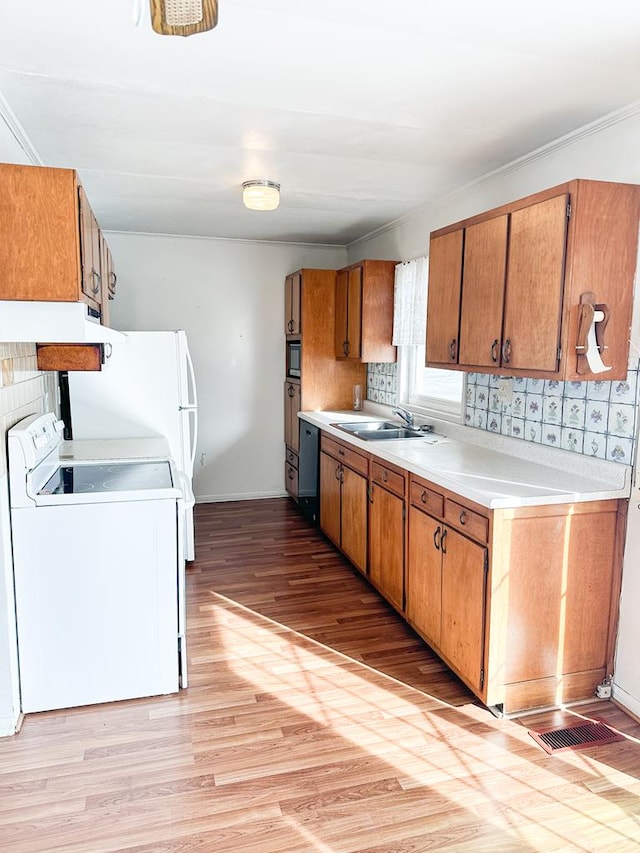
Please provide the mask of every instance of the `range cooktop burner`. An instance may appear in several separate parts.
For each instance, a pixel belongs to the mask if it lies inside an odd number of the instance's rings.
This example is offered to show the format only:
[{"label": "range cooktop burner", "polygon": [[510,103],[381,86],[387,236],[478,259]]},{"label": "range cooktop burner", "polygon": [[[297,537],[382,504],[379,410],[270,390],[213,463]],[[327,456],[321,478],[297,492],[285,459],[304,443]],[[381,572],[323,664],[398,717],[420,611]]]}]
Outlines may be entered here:
[{"label": "range cooktop burner", "polygon": [[80,464],[69,466],[60,466],[38,494],[47,495],[131,491],[171,488],[173,485],[169,463],[165,462],[143,462],[108,464]]}]

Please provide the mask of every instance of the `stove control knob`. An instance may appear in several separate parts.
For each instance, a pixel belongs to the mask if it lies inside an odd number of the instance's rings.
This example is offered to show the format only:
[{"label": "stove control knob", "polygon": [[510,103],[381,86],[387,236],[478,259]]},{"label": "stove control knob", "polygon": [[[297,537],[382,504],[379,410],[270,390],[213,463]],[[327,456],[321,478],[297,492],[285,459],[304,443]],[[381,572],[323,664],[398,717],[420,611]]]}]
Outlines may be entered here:
[{"label": "stove control knob", "polygon": [[56,420],[54,424],[54,428],[57,433],[59,433],[63,432],[64,428],[64,421],[59,419],[57,420]]},{"label": "stove control knob", "polygon": [[34,436],[34,444],[36,448],[40,448],[45,447],[48,443],[48,437],[44,434]]}]

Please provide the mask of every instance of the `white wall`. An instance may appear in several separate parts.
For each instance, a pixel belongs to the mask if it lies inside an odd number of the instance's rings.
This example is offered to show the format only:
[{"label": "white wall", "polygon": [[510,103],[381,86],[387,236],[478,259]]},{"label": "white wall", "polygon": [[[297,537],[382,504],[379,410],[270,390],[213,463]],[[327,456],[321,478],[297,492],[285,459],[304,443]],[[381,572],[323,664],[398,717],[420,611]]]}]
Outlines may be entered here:
[{"label": "white wall", "polygon": [[284,369],[284,275],[301,267],[340,268],[346,264],[345,248],[111,233],[106,235],[113,254],[118,277],[117,296],[111,307],[111,325],[122,330],[185,329],[193,356],[199,395],[200,425],[194,487],[197,500],[227,500],[284,494],[283,395]]},{"label": "white wall", "polygon": [[[574,178],[581,178],[634,183],[640,184],[640,107],[618,114],[614,123],[592,126],[588,131],[563,140],[488,177],[416,212],[377,236],[349,246],[349,263],[362,259],[395,257],[405,261],[428,253],[430,231],[480,212]],[[632,712],[640,717],[640,668],[638,664],[638,650],[640,646],[640,620],[636,617],[640,604],[640,535],[632,535],[629,540],[624,561],[620,619],[613,696]],[[640,355],[640,288],[636,288],[631,356]],[[630,512],[630,523],[637,525],[640,520],[639,512]]]}]

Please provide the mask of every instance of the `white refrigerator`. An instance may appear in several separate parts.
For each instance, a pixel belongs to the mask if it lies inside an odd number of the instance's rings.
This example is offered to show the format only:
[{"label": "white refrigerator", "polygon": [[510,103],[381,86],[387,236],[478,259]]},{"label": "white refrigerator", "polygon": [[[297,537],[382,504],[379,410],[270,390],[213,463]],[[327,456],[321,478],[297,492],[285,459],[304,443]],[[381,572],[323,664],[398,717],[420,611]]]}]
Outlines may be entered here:
[{"label": "white refrigerator", "polygon": [[198,429],[197,396],[194,370],[185,331],[147,331],[125,332],[125,343],[114,343],[110,354],[100,372],[69,372],[68,379],[71,426],[74,439],[134,438],[164,436],[167,441],[181,481],[180,485],[185,496],[185,558],[192,561],[195,555],[193,519],[194,498],[192,484]]}]

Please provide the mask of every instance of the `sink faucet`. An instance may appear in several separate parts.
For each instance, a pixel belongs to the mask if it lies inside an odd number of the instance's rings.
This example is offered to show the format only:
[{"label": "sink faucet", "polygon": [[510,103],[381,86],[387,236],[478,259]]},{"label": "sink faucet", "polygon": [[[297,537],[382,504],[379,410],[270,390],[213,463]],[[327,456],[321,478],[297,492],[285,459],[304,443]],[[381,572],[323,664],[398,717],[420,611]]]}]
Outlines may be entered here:
[{"label": "sink faucet", "polygon": [[412,413],[405,409],[401,408],[395,408],[392,410],[392,414],[396,414],[400,416],[406,423],[408,427],[413,428],[414,426],[414,417]]}]

